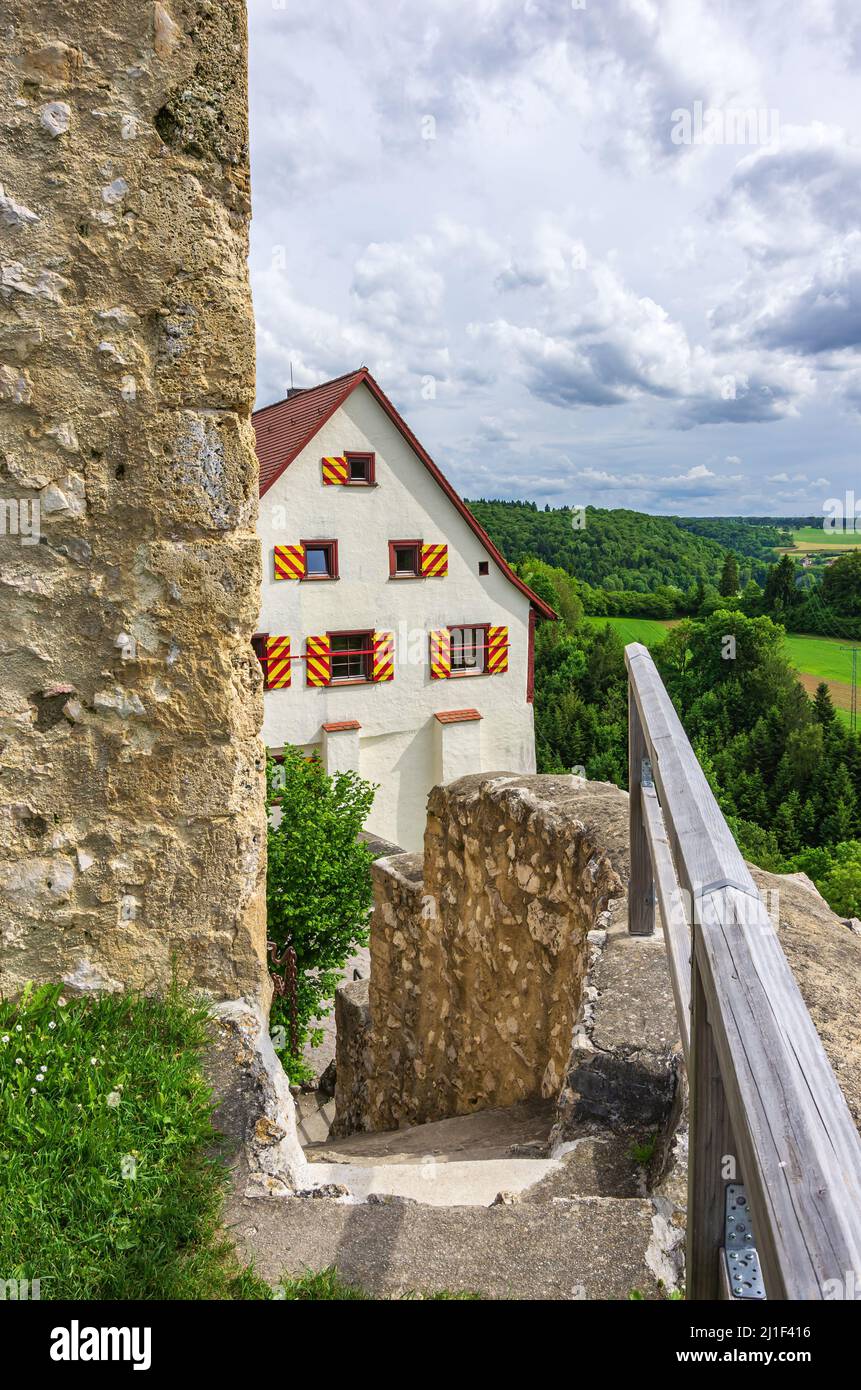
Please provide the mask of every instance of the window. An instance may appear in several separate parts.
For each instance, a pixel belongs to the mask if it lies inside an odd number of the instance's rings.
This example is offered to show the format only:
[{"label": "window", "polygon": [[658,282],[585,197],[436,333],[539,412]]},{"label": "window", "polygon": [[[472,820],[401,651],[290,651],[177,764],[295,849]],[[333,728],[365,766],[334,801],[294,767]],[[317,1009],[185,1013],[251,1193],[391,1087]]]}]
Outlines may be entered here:
[{"label": "window", "polygon": [[307,580],[321,580],[338,578],[338,556],[337,541],[333,540],[302,541],[305,561],[305,570],[303,578]]},{"label": "window", "polygon": [[375,471],[375,455],[371,453],[353,453],[347,452],[345,456],[347,465],[347,484],[372,485],[374,481]]},{"label": "window", "polygon": [[251,644],[263,671],[264,683],[264,689],[269,689],[267,649],[268,633],[255,633],[251,639]]},{"label": "window", "polygon": [[339,681],[371,680],[371,663],[373,643],[373,633],[368,631],[361,632],[330,633],[331,655],[331,683]]},{"label": "window", "polygon": [[480,576],[487,576],[489,573],[489,561],[479,561],[478,566],[478,571]]},{"label": "window", "polygon": [[450,660],[451,674],[481,674],[485,669],[486,643],[486,626],[473,627],[457,626],[450,628]]},{"label": "window", "polygon": [[412,541],[389,541],[390,578],[415,578],[421,576],[421,557],[422,543],[420,539]]}]

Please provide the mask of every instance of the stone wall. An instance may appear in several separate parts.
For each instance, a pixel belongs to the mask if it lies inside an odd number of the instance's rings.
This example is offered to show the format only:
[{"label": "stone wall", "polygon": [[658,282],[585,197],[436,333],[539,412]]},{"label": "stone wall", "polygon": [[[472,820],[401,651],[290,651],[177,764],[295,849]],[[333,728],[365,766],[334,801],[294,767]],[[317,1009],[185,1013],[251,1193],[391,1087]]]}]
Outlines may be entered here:
[{"label": "stone wall", "polygon": [[[623,887],[609,856],[626,853],[627,797],[617,789],[568,777],[471,775],[431,792],[424,855],[395,855],[374,865],[375,906],[371,925],[370,1025],[365,1052],[366,1103],[360,1126],[340,1087],[336,1133],[357,1127],[381,1130],[558,1093],[563,1080],[588,959],[588,934],[610,898]],[[339,1070],[348,1041],[339,1034]],[[600,832],[589,814],[600,807]]]},{"label": "stone wall", "polygon": [[0,608],[0,989],[13,992],[29,979],[63,979],[69,988],[163,987],[176,957],[179,974],[216,997],[252,995],[269,1002],[264,946],[261,678],[249,646],[258,607],[257,470],[250,425],[254,383],[253,323],[246,265],[249,213],[245,8],[241,0],[51,0],[12,0],[6,5],[1,62],[5,146],[0,195],[0,400]]}]

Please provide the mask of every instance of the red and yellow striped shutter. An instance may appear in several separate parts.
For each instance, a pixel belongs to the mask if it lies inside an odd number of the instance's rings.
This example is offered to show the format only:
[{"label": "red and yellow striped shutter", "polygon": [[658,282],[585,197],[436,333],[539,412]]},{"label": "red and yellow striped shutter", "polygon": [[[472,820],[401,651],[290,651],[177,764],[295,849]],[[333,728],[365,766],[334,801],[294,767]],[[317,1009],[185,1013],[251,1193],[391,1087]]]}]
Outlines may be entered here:
[{"label": "red and yellow striped shutter", "polygon": [[290,636],[269,636],[266,645],[267,688],[272,689],[290,687],[291,681]]},{"label": "red and yellow striped shutter", "polygon": [[430,673],[432,679],[440,679],[447,678],[451,675],[450,633],[448,628],[430,630]]},{"label": "red and yellow striped shutter", "polygon": [[330,642],[327,635],[308,636],[306,646],[306,683],[310,686],[325,686],[329,684],[331,679],[331,655]]},{"label": "red and yellow striped shutter", "polygon": [[421,562],[421,577],[445,577],[447,573],[448,560],[447,555],[448,548],[446,544],[422,545]]},{"label": "red and yellow striped shutter", "polygon": [[322,480],[325,485],[340,485],[348,482],[348,469],[346,456],[331,456],[322,458]]},{"label": "red and yellow striped shutter", "polygon": [[274,580],[302,579],[305,573],[305,557],[303,545],[278,546],[274,546]]},{"label": "red and yellow striped shutter", "polygon": [[373,636],[373,680],[378,683],[394,680],[394,634],[390,632],[375,632]]},{"label": "red and yellow striped shutter", "polygon": [[487,652],[486,669],[489,674],[501,674],[508,671],[508,651],[509,647],[508,628],[503,626],[490,626],[487,631]]}]

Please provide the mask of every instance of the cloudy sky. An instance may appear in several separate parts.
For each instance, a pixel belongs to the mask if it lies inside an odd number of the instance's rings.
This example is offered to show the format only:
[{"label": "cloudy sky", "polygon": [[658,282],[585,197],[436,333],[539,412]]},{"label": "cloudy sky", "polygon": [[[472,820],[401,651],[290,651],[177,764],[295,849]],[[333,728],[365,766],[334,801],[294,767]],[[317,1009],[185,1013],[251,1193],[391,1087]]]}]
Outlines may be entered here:
[{"label": "cloudy sky", "polygon": [[258,405],[282,398],[289,383],[311,385],[366,363],[462,494],[696,514],[821,514],[825,499],[861,485],[857,444],[861,419],[861,8],[851,0],[518,0],[250,0],[253,207],[252,278],[258,327]]}]

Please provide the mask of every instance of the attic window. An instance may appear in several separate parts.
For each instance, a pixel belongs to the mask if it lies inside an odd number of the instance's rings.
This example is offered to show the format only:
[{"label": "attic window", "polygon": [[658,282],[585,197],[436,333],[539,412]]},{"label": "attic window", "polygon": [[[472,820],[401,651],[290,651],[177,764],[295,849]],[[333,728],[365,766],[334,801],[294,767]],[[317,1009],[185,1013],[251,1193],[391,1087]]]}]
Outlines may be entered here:
[{"label": "attic window", "polygon": [[489,573],[489,561],[479,561],[478,566],[478,571],[480,576],[487,576]]},{"label": "attic window", "polygon": [[372,485],[375,480],[375,455],[371,453],[354,453],[348,452],[345,454],[348,475],[347,480],[347,485]]}]

